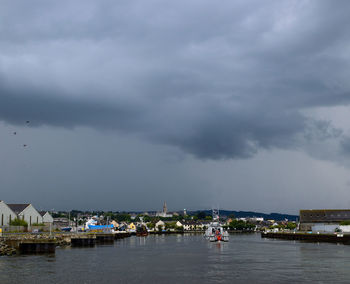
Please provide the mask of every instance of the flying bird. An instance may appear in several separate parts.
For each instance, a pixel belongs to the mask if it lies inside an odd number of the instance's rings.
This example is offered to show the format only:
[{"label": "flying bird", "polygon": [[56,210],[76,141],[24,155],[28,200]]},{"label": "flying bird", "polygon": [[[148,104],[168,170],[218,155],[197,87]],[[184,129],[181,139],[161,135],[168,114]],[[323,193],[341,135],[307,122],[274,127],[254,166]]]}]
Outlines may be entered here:
[{"label": "flying bird", "polygon": [[28,119],[26,122],[27,124],[31,122],[29,121]]},{"label": "flying bird", "polygon": [[24,143],[23,147],[27,147],[26,143],[25,145]]},{"label": "flying bird", "polygon": [[14,132],[12,133],[15,135],[18,133]]}]

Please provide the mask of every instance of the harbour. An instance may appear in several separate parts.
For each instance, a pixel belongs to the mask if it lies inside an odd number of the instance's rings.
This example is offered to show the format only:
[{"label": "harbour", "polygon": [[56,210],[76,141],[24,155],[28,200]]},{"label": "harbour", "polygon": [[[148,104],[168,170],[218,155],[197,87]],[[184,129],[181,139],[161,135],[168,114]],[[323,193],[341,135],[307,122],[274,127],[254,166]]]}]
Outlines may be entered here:
[{"label": "harbour", "polygon": [[16,254],[50,254],[55,253],[57,247],[65,247],[69,246],[76,247],[92,247],[98,244],[112,244],[116,240],[132,236],[130,233],[124,232],[113,233],[66,233],[44,234],[17,233],[9,234],[0,237],[0,255],[6,255],[8,256]]},{"label": "harbour", "polygon": [[261,238],[259,233],[253,234],[230,234],[230,242],[210,243],[200,234],[172,234],[162,235],[152,234],[147,237],[139,237],[133,236],[116,241],[112,244],[97,244],[92,247],[76,247],[64,246],[56,248],[56,254],[32,255],[17,255],[13,257],[0,257],[0,280],[1,284],[24,283],[94,283],[189,283],[285,283],[298,281],[304,283],[347,283],[350,276],[348,268],[350,261],[350,246],[340,245],[329,243],[314,243]]}]

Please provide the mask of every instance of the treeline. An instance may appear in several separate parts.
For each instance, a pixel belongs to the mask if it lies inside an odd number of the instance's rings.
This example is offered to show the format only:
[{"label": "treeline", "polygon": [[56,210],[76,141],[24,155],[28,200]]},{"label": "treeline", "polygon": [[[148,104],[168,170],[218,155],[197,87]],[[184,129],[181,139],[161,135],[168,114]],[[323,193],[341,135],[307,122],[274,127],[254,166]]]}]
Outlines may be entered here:
[{"label": "treeline", "polygon": [[105,220],[109,219],[110,220],[114,220],[118,222],[131,222],[133,221],[138,222],[142,220],[147,223],[150,222],[162,220],[163,221],[171,221],[192,220],[196,221],[197,220],[204,220],[208,221],[212,220],[212,216],[204,211],[200,211],[193,213],[195,214],[181,215],[177,214],[170,217],[151,216],[144,214],[139,214],[133,217],[131,214],[123,212],[118,212],[106,211],[108,212],[100,211],[85,211],[73,210],[69,212],[59,211],[61,212],[52,213],[53,218],[57,218],[64,217],[68,218],[69,215],[71,219],[78,218],[85,215],[90,215],[103,216]]},{"label": "treeline", "polygon": [[255,229],[256,227],[256,225],[249,222],[248,222],[241,220],[232,220],[227,227],[230,230],[247,231],[251,231]]}]

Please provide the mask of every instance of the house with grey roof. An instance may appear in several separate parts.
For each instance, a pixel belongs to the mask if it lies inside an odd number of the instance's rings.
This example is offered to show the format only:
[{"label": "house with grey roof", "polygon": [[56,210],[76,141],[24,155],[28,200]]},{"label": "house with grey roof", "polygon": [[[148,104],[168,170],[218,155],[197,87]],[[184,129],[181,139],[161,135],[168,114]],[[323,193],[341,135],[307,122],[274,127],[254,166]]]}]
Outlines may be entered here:
[{"label": "house with grey roof", "polygon": [[52,223],[50,224],[52,224],[54,220],[50,213],[47,211],[41,211],[39,212],[42,217],[42,219],[43,223],[48,224]]},{"label": "house with grey roof", "polygon": [[34,208],[32,204],[7,204],[10,209],[16,214],[19,219],[25,220],[28,224],[30,226],[35,223],[43,223],[43,219],[40,213]]},{"label": "house with grey roof", "polygon": [[0,200],[0,226],[8,226],[12,220],[14,220],[17,216],[15,212],[3,201]]}]

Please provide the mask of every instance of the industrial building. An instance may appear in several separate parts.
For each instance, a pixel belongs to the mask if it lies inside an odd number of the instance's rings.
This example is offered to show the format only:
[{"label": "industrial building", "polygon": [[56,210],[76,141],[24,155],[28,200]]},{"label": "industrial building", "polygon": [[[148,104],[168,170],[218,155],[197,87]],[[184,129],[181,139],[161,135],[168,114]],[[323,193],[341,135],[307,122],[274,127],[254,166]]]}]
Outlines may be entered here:
[{"label": "industrial building", "polygon": [[318,209],[316,210],[300,210],[300,230],[303,231],[331,231],[340,226],[341,222],[350,220],[350,209]]}]

